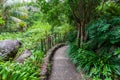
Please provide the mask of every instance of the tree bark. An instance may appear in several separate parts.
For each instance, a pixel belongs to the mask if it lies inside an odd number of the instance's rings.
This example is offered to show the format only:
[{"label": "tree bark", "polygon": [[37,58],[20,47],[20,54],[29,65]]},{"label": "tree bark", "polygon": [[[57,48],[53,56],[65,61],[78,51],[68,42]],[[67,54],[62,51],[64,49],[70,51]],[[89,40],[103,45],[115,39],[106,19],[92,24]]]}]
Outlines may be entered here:
[{"label": "tree bark", "polygon": [[81,28],[82,27],[78,26],[78,34],[77,35],[78,45],[80,48],[80,42],[81,32]]},{"label": "tree bark", "polygon": [[81,41],[80,44],[82,48],[82,46],[84,41],[85,33],[85,20],[82,20],[81,23],[81,38],[80,36]]}]

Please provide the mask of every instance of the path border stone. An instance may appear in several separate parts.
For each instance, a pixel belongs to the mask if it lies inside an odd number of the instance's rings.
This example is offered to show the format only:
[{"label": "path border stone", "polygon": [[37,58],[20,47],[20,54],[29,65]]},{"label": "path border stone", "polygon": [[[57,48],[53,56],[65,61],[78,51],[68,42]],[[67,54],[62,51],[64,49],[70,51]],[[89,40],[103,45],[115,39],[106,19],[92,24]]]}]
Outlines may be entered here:
[{"label": "path border stone", "polygon": [[48,76],[49,68],[48,70],[49,65],[52,60],[52,56],[53,57],[55,52],[57,49],[66,45],[66,43],[62,43],[58,44],[51,48],[46,54],[46,56],[43,61],[40,74],[40,80],[47,80]]}]

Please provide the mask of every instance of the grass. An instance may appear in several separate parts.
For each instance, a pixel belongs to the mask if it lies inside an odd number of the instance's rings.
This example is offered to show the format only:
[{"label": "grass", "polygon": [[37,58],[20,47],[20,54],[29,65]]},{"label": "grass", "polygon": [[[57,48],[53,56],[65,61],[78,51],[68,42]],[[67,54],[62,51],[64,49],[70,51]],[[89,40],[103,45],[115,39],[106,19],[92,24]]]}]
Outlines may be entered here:
[{"label": "grass", "polygon": [[46,37],[44,36],[51,34],[50,29],[51,31],[51,27],[50,25],[46,23],[36,22],[33,26],[28,28],[26,31],[22,32],[15,32],[11,33],[5,32],[0,34],[0,40],[18,40],[22,42],[22,47],[20,48],[16,57],[22,53],[25,49],[30,49],[33,55],[29,58],[22,64],[20,63],[16,63],[12,61],[9,61],[5,62],[1,60],[0,61],[0,80],[39,80],[39,78],[40,68],[43,61],[44,55],[44,54],[40,48],[39,45],[40,47],[40,40],[44,38]]}]

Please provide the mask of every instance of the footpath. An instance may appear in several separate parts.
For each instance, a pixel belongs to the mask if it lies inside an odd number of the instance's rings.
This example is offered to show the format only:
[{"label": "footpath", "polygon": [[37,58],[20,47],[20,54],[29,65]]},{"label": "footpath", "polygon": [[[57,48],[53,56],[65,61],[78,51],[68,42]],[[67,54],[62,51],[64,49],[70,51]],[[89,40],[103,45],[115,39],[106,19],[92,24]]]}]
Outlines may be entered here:
[{"label": "footpath", "polygon": [[66,50],[68,47],[69,46],[65,46],[60,48],[55,52],[55,54],[53,58],[52,68],[51,75],[50,75],[48,80],[83,80],[83,78],[82,74],[78,73],[75,66],[72,64],[68,57],[66,57]]}]

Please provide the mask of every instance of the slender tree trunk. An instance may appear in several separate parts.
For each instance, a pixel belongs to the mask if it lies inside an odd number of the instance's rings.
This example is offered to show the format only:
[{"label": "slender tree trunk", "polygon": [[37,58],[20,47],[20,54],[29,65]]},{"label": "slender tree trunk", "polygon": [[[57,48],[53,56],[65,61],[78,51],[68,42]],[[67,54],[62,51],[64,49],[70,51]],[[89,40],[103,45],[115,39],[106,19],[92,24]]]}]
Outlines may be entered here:
[{"label": "slender tree trunk", "polygon": [[88,33],[85,33],[84,41],[86,42],[88,38]]},{"label": "slender tree trunk", "polygon": [[80,44],[82,48],[82,46],[84,41],[85,33],[85,21],[83,19],[81,22],[81,38],[80,36],[81,41]]},{"label": "slender tree trunk", "polygon": [[78,45],[80,48],[80,42],[81,32],[81,28],[82,27],[78,26],[78,34],[77,35]]},{"label": "slender tree trunk", "polygon": [[80,46],[82,47],[84,34],[83,33],[83,27],[81,25],[81,35],[80,39],[81,43],[80,41]]}]

